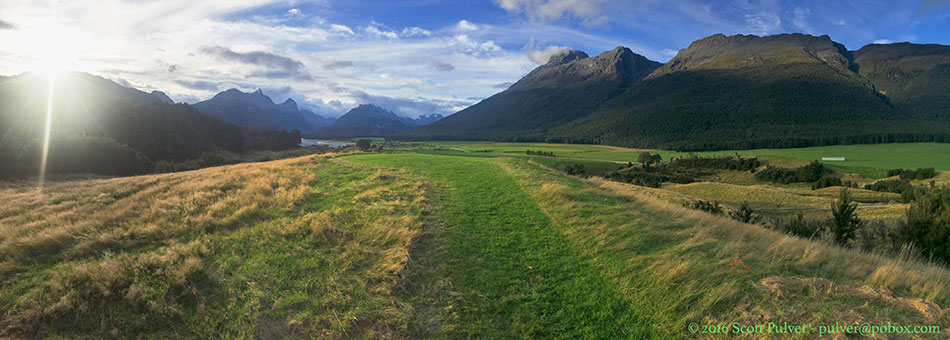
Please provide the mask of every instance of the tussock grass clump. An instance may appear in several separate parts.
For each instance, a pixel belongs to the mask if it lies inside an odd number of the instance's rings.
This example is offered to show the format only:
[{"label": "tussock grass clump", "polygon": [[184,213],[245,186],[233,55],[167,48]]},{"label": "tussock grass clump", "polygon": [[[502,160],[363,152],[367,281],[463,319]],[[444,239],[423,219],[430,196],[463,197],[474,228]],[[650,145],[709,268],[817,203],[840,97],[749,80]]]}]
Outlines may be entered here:
[{"label": "tussock grass clump", "polygon": [[263,163],[243,164],[169,174],[95,180],[50,183],[41,194],[25,185],[10,185],[0,191],[0,271],[0,337],[133,337],[139,334],[156,338],[207,337],[306,337],[316,334],[327,337],[377,337],[405,327],[405,310],[396,307],[390,292],[408,258],[408,246],[422,223],[425,210],[425,187],[403,173],[345,166],[323,157],[303,157]]},{"label": "tussock grass clump", "polygon": [[[900,324],[934,324],[946,327],[947,307],[950,303],[950,270],[922,259],[913,253],[905,252],[898,256],[885,256],[808,240],[683,206],[636,186],[593,178],[585,180],[571,179],[511,162],[510,167],[525,190],[533,194],[559,230],[571,236],[572,244],[594,258],[607,275],[620,283],[619,293],[639,308],[654,312],[657,323],[672,337],[678,337],[687,323],[778,322],[785,321],[817,326],[830,320],[845,322],[890,322]],[[741,259],[751,270],[729,265],[734,259]]]}]

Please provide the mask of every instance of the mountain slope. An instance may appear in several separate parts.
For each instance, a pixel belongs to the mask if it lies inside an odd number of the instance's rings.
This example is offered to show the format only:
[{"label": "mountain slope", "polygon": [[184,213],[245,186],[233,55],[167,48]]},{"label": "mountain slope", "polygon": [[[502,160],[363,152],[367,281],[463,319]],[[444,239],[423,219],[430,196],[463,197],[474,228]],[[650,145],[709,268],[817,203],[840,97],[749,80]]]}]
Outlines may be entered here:
[{"label": "mountain slope", "polygon": [[599,105],[634,85],[660,65],[634,53],[625,47],[618,47],[594,57],[589,57],[584,52],[576,51],[554,56],[545,65],[539,66],[509,88],[459,112],[427,126],[413,130],[411,135],[421,137],[464,138],[497,138],[507,136],[541,135],[548,129],[572,121],[589,113]]},{"label": "mountain slope", "polygon": [[854,52],[856,63],[860,66],[859,73],[871,81],[881,93],[887,95],[898,108],[918,118],[941,120],[950,120],[950,46],[930,44],[897,43],[884,45],[878,44],[867,45]]},{"label": "mountain slope", "polygon": [[[204,114],[185,104],[168,104],[160,102],[159,97],[134,89],[124,87],[103,78],[83,73],[71,72],[58,77],[54,86],[50,126],[49,161],[47,169],[49,173],[92,173],[112,175],[127,175],[154,171],[157,161],[180,161],[199,158],[203,153],[217,150],[242,151],[253,149],[284,149],[294,147],[300,142],[299,134],[270,131],[261,131],[238,127],[213,116]],[[47,99],[50,83],[44,76],[25,74],[0,80],[0,138],[0,179],[37,175],[46,127]]]},{"label": "mountain slope", "polygon": [[211,99],[197,103],[193,105],[199,111],[219,117],[229,122],[246,127],[275,129],[288,131],[296,129],[304,133],[310,132],[321,127],[322,120],[316,117],[312,117],[313,113],[309,111],[299,109],[296,102],[290,99],[278,105],[273,102],[270,97],[264,95],[260,89],[252,93],[244,93],[234,88],[214,95]]},{"label": "mountain slope", "polygon": [[149,93],[158,98],[159,98],[160,102],[166,103],[169,104],[174,104],[174,101],[165,93],[161,91],[155,90]]},{"label": "mountain slope", "polygon": [[600,107],[591,115],[552,130],[548,137],[558,140],[590,142],[624,146],[697,149],[798,146],[813,144],[835,144],[843,142],[844,137],[873,133],[913,131],[913,129],[881,129],[880,122],[903,118],[888,102],[887,98],[877,93],[871,83],[856,73],[857,66],[846,49],[826,36],[817,37],[798,34],[786,34],[766,37],[713,35],[695,42],[646,78],[642,83]]}]

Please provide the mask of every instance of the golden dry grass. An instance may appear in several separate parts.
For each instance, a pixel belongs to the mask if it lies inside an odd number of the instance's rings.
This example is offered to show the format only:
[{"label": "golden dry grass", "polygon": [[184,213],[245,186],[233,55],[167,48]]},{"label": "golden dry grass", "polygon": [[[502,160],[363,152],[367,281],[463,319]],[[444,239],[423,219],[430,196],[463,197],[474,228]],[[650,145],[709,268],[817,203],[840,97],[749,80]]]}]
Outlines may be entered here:
[{"label": "golden dry grass", "polygon": [[[424,184],[397,173],[353,168],[333,162],[328,156],[311,156],[262,163],[242,164],[168,174],[49,183],[42,194],[26,184],[7,185],[0,194],[0,272],[0,304],[6,310],[0,314],[0,336],[49,336],[55,334],[128,337],[140,331],[165,336],[221,336],[218,330],[237,337],[301,336],[314,333],[333,338],[372,334],[383,336],[404,321],[406,311],[395,308],[390,292],[408,258],[408,246],[422,224],[423,211],[427,209]],[[309,287],[315,278],[339,283],[318,286],[313,299],[300,301],[296,290],[279,290],[276,285]],[[308,276],[280,276],[281,267],[247,269],[244,260],[277,266],[308,266]],[[354,303],[339,303],[341,294],[355,297]],[[266,315],[291,311],[283,321]],[[267,262],[290,255],[283,263]],[[273,301],[273,305],[256,303],[257,299]],[[287,307],[282,304],[287,298],[296,301]],[[309,255],[329,260],[310,260]],[[382,318],[367,325],[367,319]]]},{"label": "golden dry grass", "polygon": [[[607,275],[622,284],[620,293],[654,313],[658,322],[669,329],[671,339],[680,337],[683,325],[694,321],[702,324],[784,322],[811,325],[860,322],[948,326],[947,304],[950,300],[950,269],[926,262],[907,252],[897,256],[886,256],[847,249],[822,242],[805,240],[753,225],[683,207],[660,189],[652,189],[594,178],[572,185],[551,172],[520,175],[522,185],[532,194],[558,227],[600,264]],[[740,257],[752,270],[730,267],[730,261]],[[526,170],[511,163],[507,168],[515,174]],[[785,338],[809,339],[818,335],[810,333]],[[762,335],[746,335],[738,338],[770,338]]]}]

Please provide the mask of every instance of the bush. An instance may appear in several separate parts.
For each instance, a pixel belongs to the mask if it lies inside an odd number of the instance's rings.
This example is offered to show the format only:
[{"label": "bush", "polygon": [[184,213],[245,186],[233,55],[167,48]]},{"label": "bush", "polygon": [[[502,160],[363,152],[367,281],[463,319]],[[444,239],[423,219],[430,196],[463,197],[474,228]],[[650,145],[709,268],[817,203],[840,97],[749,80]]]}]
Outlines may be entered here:
[{"label": "bush", "polygon": [[731,170],[748,171],[753,170],[761,166],[761,162],[755,157],[750,158],[732,157],[699,157],[692,155],[689,157],[678,158],[670,161],[670,165],[686,168],[701,169],[712,169]]},{"label": "bush", "polygon": [[565,172],[569,175],[585,175],[586,173],[585,168],[582,163],[581,165],[580,163],[576,164],[570,165],[566,167]]},{"label": "bush", "polygon": [[824,176],[819,180],[815,182],[811,185],[811,189],[814,190],[827,187],[839,186],[843,186],[841,179],[837,177],[829,176]]},{"label": "bush", "polygon": [[738,210],[730,213],[730,217],[738,221],[745,223],[751,224],[755,224],[759,223],[763,218],[758,214],[749,206],[747,202],[742,202]]},{"label": "bush", "polygon": [[824,223],[812,220],[805,220],[802,213],[798,213],[796,217],[788,220],[779,220],[775,222],[775,229],[779,230],[788,234],[804,238],[819,238],[825,229]]},{"label": "bush", "polygon": [[365,152],[370,150],[372,146],[371,140],[367,139],[361,139],[357,141],[356,145],[359,150]]},{"label": "bush", "polygon": [[917,179],[927,179],[935,177],[936,173],[935,169],[933,167],[929,168],[917,168],[916,170],[906,169],[894,169],[888,170],[887,175],[889,177],[894,176],[898,176],[902,179],[906,179],[910,180]]},{"label": "bush", "polygon": [[786,184],[798,182],[814,182],[819,181],[823,177],[832,173],[832,170],[826,167],[818,161],[814,161],[809,164],[798,168],[783,168],[770,166],[756,173],[754,177],[758,180]]},{"label": "bush", "polygon": [[526,150],[526,155],[544,156],[551,157],[556,157],[554,153],[552,152],[538,151]]},{"label": "bush", "polygon": [[686,207],[707,212],[712,214],[719,215],[723,215],[724,212],[719,202],[711,202],[702,200],[698,200],[690,204],[685,204]]},{"label": "bush", "polygon": [[906,239],[921,249],[923,253],[943,262],[950,260],[950,211],[950,188],[943,187],[926,191],[911,204],[906,213],[905,217]]},{"label": "bush", "polygon": [[832,233],[833,239],[837,244],[848,247],[851,240],[855,239],[855,233],[864,226],[864,221],[859,218],[856,213],[857,204],[852,201],[851,195],[848,189],[842,189],[839,196],[839,199],[831,203],[832,218],[829,225],[830,232]]},{"label": "bush", "polygon": [[865,185],[865,189],[883,192],[901,193],[906,191],[912,188],[910,181],[906,179],[891,179],[889,180],[877,181],[873,183]]}]

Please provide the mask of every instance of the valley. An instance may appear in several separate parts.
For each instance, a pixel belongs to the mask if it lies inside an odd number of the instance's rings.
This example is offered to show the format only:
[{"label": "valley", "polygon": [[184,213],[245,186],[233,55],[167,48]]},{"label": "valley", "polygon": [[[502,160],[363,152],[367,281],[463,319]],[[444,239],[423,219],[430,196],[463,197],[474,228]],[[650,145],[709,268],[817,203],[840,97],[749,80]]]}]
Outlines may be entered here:
[{"label": "valley", "polygon": [[[816,326],[833,320],[946,326],[946,307],[950,300],[950,270],[905,250],[841,248],[827,239],[791,236],[765,222],[750,224],[683,206],[692,201],[717,200],[729,211],[745,200],[761,215],[771,215],[777,209],[812,212],[824,217],[839,188],[812,189],[798,185],[768,184],[727,170],[701,182],[649,188],[592,177],[565,175],[552,160],[597,162],[630,160],[643,150],[587,145],[430,142],[386,145],[384,153],[337,153],[156,175],[50,183],[43,194],[15,184],[0,191],[7,205],[0,214],[3,287],[0,291],[3,333],[16,336],[67,337],[138,333],[148,338],[197,338],[211,336],[303,338],[312,333],[331,338],[453,338],[479,336],[546,338],[687,338],[686,325],[779,322]],[[899,195],[854,189],[859,202],[857,213],[862,219],[888,221],[901,217],[907,205],[893,202]],[[809,162],[806,156],[827,151],[822,149],[742,150],[788,166]],[[888,167],[903,166],[891,155],[864,153],[866,164]],[[863,146],[841,146],[832,151],[860,157]],[[947,151],[940,145],[892,145],[897,150],[928,148]],[[524,155],[526,149],[551,152],[554,157]],[[750,270],[729,266],[738,257]],[[946,182],[945,172],[935,178]]]}]

